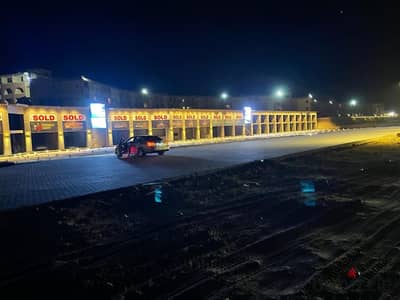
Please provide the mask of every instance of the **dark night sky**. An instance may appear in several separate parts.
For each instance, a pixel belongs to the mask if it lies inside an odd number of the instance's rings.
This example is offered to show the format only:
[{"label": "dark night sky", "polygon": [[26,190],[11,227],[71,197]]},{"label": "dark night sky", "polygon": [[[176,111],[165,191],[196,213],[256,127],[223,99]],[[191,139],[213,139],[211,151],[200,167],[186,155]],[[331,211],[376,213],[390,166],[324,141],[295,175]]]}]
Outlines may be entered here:
[{"label": "dark night sky", "polygon": [[148,86],[152,91],[176,94],[190,94],[215,95],[226,89],[232,95],[255,94],[270,94],[276,85],[288,86],[294,95],[302,95],[311,91],[318,96],[333,97],[342,101],[351,97],[370,102],[384,100],[389,104],[400,98],[400,87],[395,85],[400,81],[400,12],[393,7],[381,5],[366,7],[353,3],[341,4],[337,2],[317,6],[301,1],[294,2],[276,1],[272,4],[244,2],[237,6],[216,1],[212,4],[193,5],[170,2],[163,4],[147,1],[145,5],[134,4],[130,7],[113,2],[113,6],[63,5],[54,3],[49,10],[44,3],[36,2],[30,6],[6,7],[3,11],[11,12],[2,22],[2,33],[0,73],[22,71],[28,68],[41,67],[51,69],[57,77],[75,77],[83,74],[95,80],[128,89],[138,89],[142,86]]}]

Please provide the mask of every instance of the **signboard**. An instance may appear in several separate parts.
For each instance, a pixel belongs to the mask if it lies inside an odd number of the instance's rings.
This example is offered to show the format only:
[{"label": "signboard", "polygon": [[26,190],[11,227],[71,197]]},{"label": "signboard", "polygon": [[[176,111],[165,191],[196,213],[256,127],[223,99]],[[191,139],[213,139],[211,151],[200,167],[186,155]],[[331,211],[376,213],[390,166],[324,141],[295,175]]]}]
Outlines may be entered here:
[{"label": "signboard", "polygon": [[201,119],[206,120],[210,119],[210,116],[206,113],[201,113],[200,118]]},{"label": "signboard", "polygon": [[72,121],[64,121],[63,124],[63,129],[65,132],[78,131],[86,131],[86,122],[84,121],[76,121],[78,122]]},{"label": "signboard", "polygon": [[183,118],[182,114],[175,113],[174,115],[173,113],[172,119],[175,120],[182,120]]},{"label": "signboard", "polygon": [[153,120],[160,120],[158,121],[163,120],[168,120],[168,115],[166,114],[154,114],[153,116]]},{"label": "signboard", "polygon": [[133,121],[133,125],[134,129],[148,129],[149,124],[148,121],[135,121],[134,123]]},{"label": "signboard", "polygon": [[193,128],[197,127],[197,121],[195,120],[186,120],[185,123],[185,127],[188,128]]},{"label": "signboard", "polygon": [[129,116],[127,115],[112,115],[111,118],[112,121],[127,121],[129,120]]},{"label": "signboard", "polygon": [[63,114],[62,117],[62,121],[86,121],[86,116],[83,114]]},{"label": "signboard", "polygon": [[157,121],[152,121],[152,128],[157,129],[164,129],[169,127],[169,121],[167,120],[155,120]]},{"label": "signboard", "polygon": [[243,114],[241,113],[236,113],[235,116],[236,120],[240,120],[243,119]]},{"label": "signboard", "polygon": [[44,121],[48,122],[52,122],[57,121],[57,115],[55,114],[48,114],[45,113],[41,114],[31,114],[30,117],[30,121],[33,122]]},{"label": "signboard", "polygon": [[119,121],[115,122],[112,122],[112,130],[129,130],[129,122],[127,121]]},{"label": "signboard", "polygon": [[91,122],[92,128],[107,128],[105,105],[106,104],[98,103],[91,103],[90,106]]},{"label": "signboard", "polygon": [[213,113],[213,120],[222,120],[222,113]]},{"label": "signboard", "polygon": [[146,121],[148,120],[148,116],[143,114],[137,114],[139,115],[135,115],[134,118],[135,121]]},{"label": "signboard", "polygon": [[197,118],[196,114],[188,113],[187,112],[186,119],[187,120],[196,120]]},{"label": "signboard", "polygon": [[46,121],[42,122],[30,122],[30,125],[32,133],[44,133],[57,132],[58,130],[57,126],[57,122],[51,122]]}]

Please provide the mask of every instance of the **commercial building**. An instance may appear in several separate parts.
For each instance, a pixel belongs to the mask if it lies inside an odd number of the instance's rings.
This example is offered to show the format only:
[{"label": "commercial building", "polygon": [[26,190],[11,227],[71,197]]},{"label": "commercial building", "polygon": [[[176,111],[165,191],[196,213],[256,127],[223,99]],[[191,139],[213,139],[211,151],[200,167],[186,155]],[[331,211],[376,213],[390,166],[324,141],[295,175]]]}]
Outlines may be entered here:
[{"label": "commercial building", "polygon": [[317,113],[308,111],[252,111],[249,107],[245,110],[200,109],[124,108],[107,107],[101,103],[88,106],[40,106],[17,104],[0,104],[0,155],[7,155],[37,151],[62,150],[70,148],[95,148],[116,145],[122,137],[150,134],[158,135],[164,138],[169,142],[186,141],[200,141],[208,142],[214,139],[272,134],[277,133],[309,131],[317,128]]}]

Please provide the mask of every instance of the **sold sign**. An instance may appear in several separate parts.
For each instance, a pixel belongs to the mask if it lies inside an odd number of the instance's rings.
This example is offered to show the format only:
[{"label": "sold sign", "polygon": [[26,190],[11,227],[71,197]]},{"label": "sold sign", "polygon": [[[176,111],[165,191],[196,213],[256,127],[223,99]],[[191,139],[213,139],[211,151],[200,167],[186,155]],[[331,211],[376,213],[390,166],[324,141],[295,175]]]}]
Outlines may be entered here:
[{"label": "sold sign", "polygon": [[86,120],[86,116],[82,114],[64,114],[63,117],[63,121],[84,121]]},{"label": "sold sign", "polygon": [[57,121],[56,115],[54,114],[31,114],[30,119],[30,120],[35,122],[38,121]]}]

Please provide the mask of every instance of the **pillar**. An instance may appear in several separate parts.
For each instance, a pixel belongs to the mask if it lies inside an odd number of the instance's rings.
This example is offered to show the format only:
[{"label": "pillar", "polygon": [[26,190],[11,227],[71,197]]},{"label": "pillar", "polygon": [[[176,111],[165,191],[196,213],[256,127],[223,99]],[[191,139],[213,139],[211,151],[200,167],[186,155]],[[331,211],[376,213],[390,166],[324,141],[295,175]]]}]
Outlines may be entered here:
[{"label": "pillar", "polygon": [[107,121],[107,133],[106,146],[111,146],[113,145],[112,134],[112,122],[110,118],[108,118]]},{"label": "pillar", "polygon": [[130,137],[134,136],[134,132],[133,119],[131,115],[130,114],[128,118],[129,122],[129,137]]},{"label": "pillar", "polygon": [[62,114],[59,110],[59,112],[57,112],[57,125],[58,143],[58,149],[61,150],[65,150],[64,136]]},{"label": "pillar", "polygon": [[182,141],[186,141],[186,122],[185,117],[182,121]]},{"label": "pillar", "polygon": [[153,134],[152,127],[152,117],[154,116],[150,115],[149,114],[148,127],[148,134],[151,135]]},{"label": "pillar", "polygon": [[209,139],[212,139],[213,137],[213,121],[211,116],[210,120],[209,131]]},{"label": "pillar", "polygon": [[257,135],[261,135],[261,115],[258,115],[257,118]]},{"label": "pillar", "polygon": [[0,113],[1,115],[2,113],[2,122],[1,120],[3,127],[3,151],[4,155],[10,155],[12,154],[11,141],[9,125],[8,112],[9,111],[5,110],[1,112]]},{"label": "pillar", "polygon": [[[31,137],[30,118],[30,114],[29,110],[26,110],[24,113],[24,132],[25,136],[26,152],[32,152],[32,141]],[[26,113],[27,112],[29,113]]]},{"label": "pillar", "polygon": [[196,121],[196,140],[200,140],[201,138],[200,124],[200,120],[198,118]]}]

